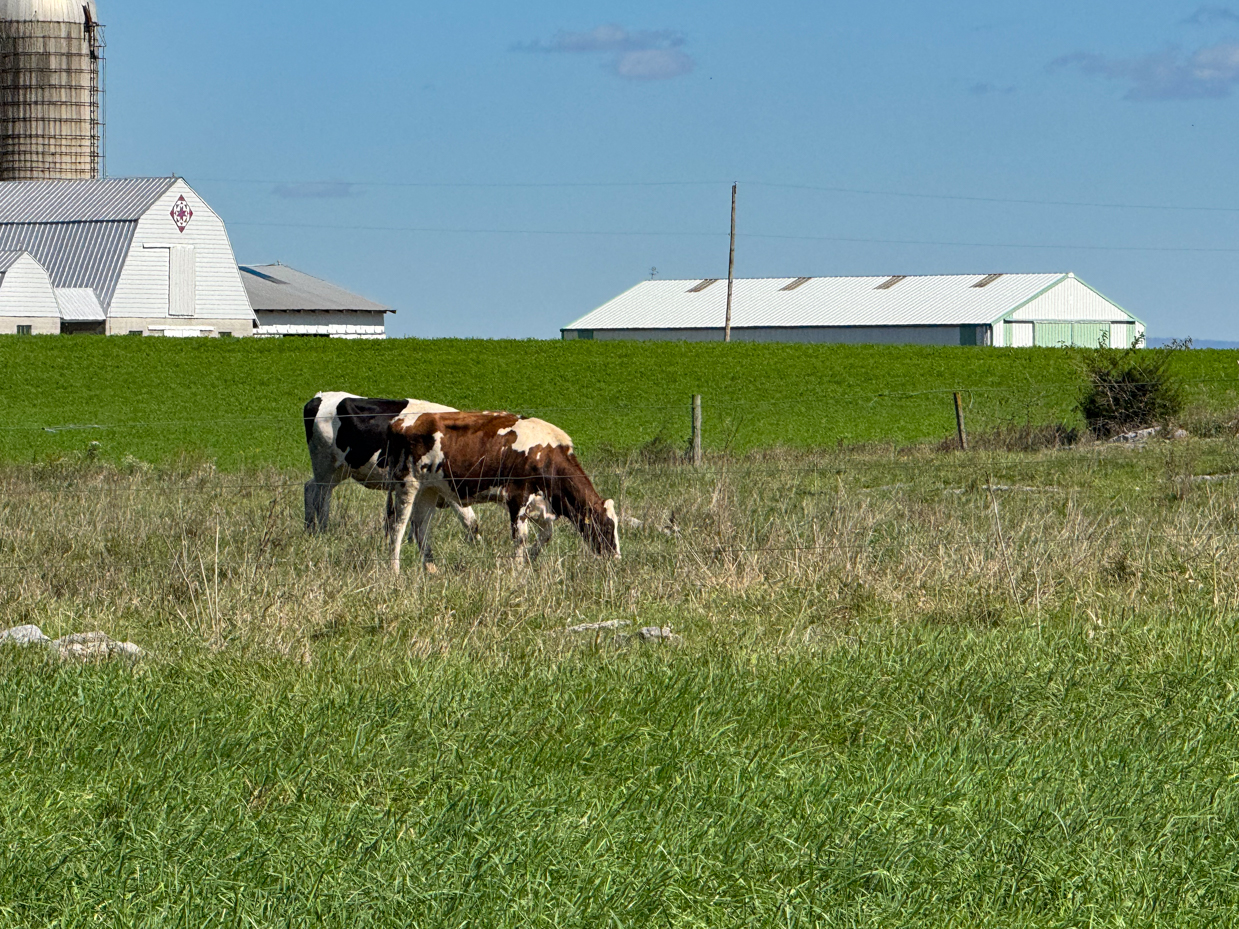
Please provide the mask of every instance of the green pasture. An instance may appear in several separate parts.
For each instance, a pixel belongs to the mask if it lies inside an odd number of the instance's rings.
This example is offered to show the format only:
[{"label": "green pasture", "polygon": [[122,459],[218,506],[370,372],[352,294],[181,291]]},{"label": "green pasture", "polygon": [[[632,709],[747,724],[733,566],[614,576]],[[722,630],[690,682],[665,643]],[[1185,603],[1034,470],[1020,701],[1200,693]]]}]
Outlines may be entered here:
[{"label": "green pasture", "polygon": [[[0,460],[25,462],[85,449],[94,441],[101,458],[162,462],[184,454],[215,460],[221,468],[299,465],[304,455],[300,408],[317,390],[338,389],[372,396],[415,396],[465,408],[504,408],[550,419],[572,433],[586,458],[604,447],[626,450],[660,439],[678,446],[687,442],[691,394],[703,394],[706,449],[739,451],[769,446],[814,447],[875,441],[906,443],[939,439],[954,430],[950,391],[963,390],[971,428],[1074,421],[1079,382],[1078,356],[1071,350],[1035,349],[1014,351],[927,347],[453,340],[364,342],[328,340],[198,340],[0,337]],[[1234,405],[1239,394],[1239,368],[1234,351],[1185,352],[1177,363],[1194,399],[1216,409]]]}]

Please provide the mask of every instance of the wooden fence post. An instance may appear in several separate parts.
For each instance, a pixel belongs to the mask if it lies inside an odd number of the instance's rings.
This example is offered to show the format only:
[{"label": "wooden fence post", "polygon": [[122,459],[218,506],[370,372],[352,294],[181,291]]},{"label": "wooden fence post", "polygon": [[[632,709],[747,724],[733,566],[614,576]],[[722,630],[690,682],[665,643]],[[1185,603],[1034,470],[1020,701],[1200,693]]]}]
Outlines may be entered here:
[{"label": "wooden fence post", "polygon": [[956,419],[958,440],[960,449],[966,451],[968,447],[967,442],[967,436],[961,397],[959,392],[954,392],[953,396]]},{"label": "wooden fence post", "polygon": [[701,395],[695,393],[692,398],[692,424],[691,461],[694,466],[702,465],[702,418]]}]

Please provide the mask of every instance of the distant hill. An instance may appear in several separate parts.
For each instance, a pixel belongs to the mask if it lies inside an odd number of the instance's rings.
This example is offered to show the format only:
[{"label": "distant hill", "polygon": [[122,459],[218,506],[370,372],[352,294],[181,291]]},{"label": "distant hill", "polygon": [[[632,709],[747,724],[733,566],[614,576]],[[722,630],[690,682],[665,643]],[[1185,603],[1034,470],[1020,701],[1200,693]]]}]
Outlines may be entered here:
[{"label": "distant hill", "polygon": [[[1192,347],[1196,349],[1239,349],[1239,341],[1225,341],[1198,339],[1192,338]],[[1148,347],[1162,347],[1175,340],[1171,337],[1154,337],[1147,338]]]}]

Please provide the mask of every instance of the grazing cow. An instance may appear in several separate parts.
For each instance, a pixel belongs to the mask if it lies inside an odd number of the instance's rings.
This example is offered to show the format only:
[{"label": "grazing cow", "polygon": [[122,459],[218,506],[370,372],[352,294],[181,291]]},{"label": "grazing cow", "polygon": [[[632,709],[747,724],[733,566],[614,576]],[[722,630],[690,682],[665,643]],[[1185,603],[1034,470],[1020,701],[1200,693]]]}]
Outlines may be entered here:
[{"label": "grazing cow", "polygon": [[[569,519],[596,553],[620,558],[615,503],[601,498],[575,456],[570,436],[550,423],[505,412],[408,412],[395,416],[391,423],[390,469],[394,483],[388,528],[392,568],[400,572],[400,551],[407,525],[412,521],[410,536],[415,540],[428,571],[435,572],[429,529],[434,510],[444,500],[459,506],[486,501],[506,504],[518,553],[527,553],[531,561],[549,540],[556,517]],[[530,523],[539,531],[531,550],[525,550]]]},{"label": "grazing cow", "polygon": [[[304,485],[306,529],[312,532],[324,530],[328,522],[332,492],[337,485],[351,477],[367,488],[389,491],[391,479],[388,467],[389,426],[396,416],[408,412],[452,412],[453,408],[415,399],[399,400],[364,398],[341,392],[322,392],[307,402],[303,412],[306,436],[314,477]],[[479,533],[477,518],[471,509],[445,502],[453,508],[472,542]]]}]

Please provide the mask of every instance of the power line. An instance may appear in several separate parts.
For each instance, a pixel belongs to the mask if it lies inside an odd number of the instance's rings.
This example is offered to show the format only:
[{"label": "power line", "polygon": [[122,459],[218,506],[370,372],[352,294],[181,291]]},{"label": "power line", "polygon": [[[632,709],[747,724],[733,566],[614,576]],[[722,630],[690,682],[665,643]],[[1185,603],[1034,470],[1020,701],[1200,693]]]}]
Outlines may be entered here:
[{"label": "power line", "polygon": [[[449,227],[417,227],[239,221],[226,224],[235,227],[291,228],[335,230],[339,231],[428,234],[509,235],[591,237],[675,237],[720,238],[728,236],[727,232],[680,231],[676,232],[475,228]],[[1106,251],[1239,254],[1239,248],[1167,246],[1115,246],[1088,244],[1000,243],[889,239],[830,236],[815,236],[740,232],[737,237],[755,239],[949,247],[1090,251]]]},{"label": "power line", "polygon": [[[356,187],[422,189],[534,189],[726,187],[731,181],[688,181],[540,182],[414,182],[339,180],[301,181],[229,178],[201,178],[200,183],[247,184],[289,188],[349,188]],[[1238,213],[1239,207],[1062,200],[931,193],[868,188],[781,183],[754,180],[740,181],[748,186],[778,189],[917,199],[999,204],[1130,210]]]}]

